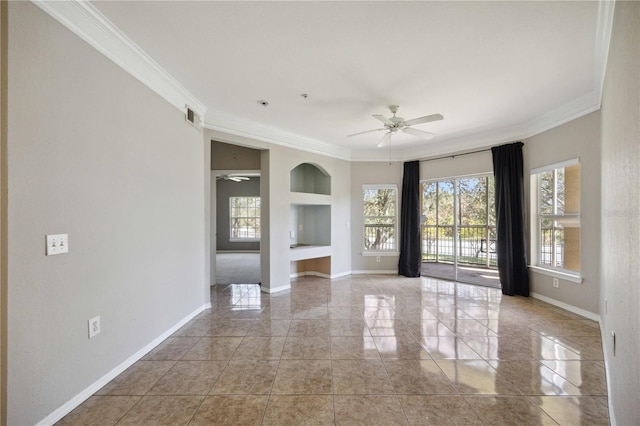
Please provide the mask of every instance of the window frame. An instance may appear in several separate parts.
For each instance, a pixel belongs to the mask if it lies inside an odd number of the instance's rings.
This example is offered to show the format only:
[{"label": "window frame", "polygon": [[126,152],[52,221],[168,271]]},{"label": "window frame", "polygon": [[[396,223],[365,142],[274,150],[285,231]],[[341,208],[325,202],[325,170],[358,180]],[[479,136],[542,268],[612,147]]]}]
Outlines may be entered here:
[{"label": "window frame", "polygon": [[[399,255],[399,203],[398,184],[362,184],[361,201],[362,227],[362,237],[361,241],[362,245],[362,256],[395,256]],[[393,190],[395,195],[394,206],[393,224],[394,240],[394,248],[384,250],[377,249],[375,250],[367,249],[365,245],[366,226],[367,218],[364,211],[365,203],[365,192],[371,190]]]},{"label": "window frame", "polygon": [[[530,173],[531,229],[531,239],[530,243],[531,263],[529,267],[533,270],[542,274],[578,283],[582,282],[581,270],[578,271],[541,263],[541,249],[542,223],[544,219],[549,219],[553,221],[564,220],[570,220],[576,222],[581,234],[581,222],[580,224],[582,206],[581,205],[582,200],[580,196],[579,213],[560,213],[554,212],[550,214],[541,212],[541,192],[540,177],[543,173],[554,172],[559,169],[563,169],[571,166],[580,165],[580,178],[579,185],[582,186],[582,169],[579,157],[563,161],[532,169]],[[582,251],[582,242],[580,242],[580,254]]]},{"label": "window frame", "polygon": [[257,219],[259,237],[256,238],[254,237],[233,237],[233,221],[235,217],[233,214],[233,199],[242,198],[246,199],[250,198],[257,199],[259,202],[261,198],[260,196],[229,196],[229,242],[260,242],[261,238],[261,231],[260,227],[261,217],[261,203],[258,209],[258,216],[237,216],[241,218]]}]

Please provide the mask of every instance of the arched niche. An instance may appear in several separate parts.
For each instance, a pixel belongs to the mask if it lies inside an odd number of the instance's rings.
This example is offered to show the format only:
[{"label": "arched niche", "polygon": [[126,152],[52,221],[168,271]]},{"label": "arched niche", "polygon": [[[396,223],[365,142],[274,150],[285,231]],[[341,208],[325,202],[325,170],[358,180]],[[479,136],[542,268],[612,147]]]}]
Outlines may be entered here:
[{"label": "arched niche", "polygon": [[290,171],[290,192],[310,193],[326,195],[331,195],[331,177],[324,169],[317,165],[312,163],[301,163]]}]

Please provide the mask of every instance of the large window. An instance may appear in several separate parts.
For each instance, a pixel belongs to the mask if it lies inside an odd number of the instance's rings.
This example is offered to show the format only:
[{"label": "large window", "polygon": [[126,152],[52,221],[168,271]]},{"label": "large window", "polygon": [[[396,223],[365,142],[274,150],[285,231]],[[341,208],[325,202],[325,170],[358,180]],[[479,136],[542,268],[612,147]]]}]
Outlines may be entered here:
[{"label": "large window", "polygon": [[534,265],[543,268],[578,275],[580,271],[580,165],[577,159],[533,170],[531,177],[532,211],[537,212],[533,253]]},{"label": "large window", "polygon": [[495,248],[496,233],[495,226],[494,180],[492,175],[422,182],[422,257],[425,262],[453,262],[456,255],[458,263],[488,267],[496,266],[497,262]]},{"label": "large window", "polygon": [[259,241],[260,237],[260,197],[230,197],[230,241]]},{"label": "large window", "polygon": [[397,252],[397,185],[363,185],[363,192],[364,237],[364,252]]}]

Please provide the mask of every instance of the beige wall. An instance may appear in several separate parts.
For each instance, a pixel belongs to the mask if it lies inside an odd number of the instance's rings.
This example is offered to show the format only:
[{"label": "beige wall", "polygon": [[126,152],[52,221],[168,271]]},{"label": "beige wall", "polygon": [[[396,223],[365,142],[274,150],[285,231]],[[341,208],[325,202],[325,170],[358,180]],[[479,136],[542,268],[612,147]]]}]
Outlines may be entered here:
[{"label": "beige wall", "polygon": [[8,24],[7,13],[8,2],[0,2],[0,425],[6,425],[7,403],[7,304],[8,299],[7,294],[7,167],[7,51],[8,44],[7,33]]},{"label": "beige wall", "polygon": [[[530,283],[532,292],[579,308],[597,315],[599,311],[600,271],[600,176],[601,172],[600,157],[600,112],[595,112],[525,140],[524,153],[525,202],[530,205],[530,174],[532,169],[579,157],[581,178],[580,186],[581,220],[580,236],[581,244],[580,263],[583,280],[580,284],[559,278],[559,288],[553,288],[552,277],[530,270]],[[529,217],[536,213],[530,209],[536,208],[529,205]],[[529,243],[532,238],[532,229],[529,229]]]},{"label": "beige wall", "polygon": [[[619,425],[640,425],[640,362],[638,362],[640,350],[640,195],[639,191],[640,169],[640,2],[616,2],[614,22],[605,81],[602,105],[602,200],[600,212],[602,216],[602,230],[599,251],[602,261],[602,292],[600,299],[603,340],[607,365],[611,418]],[[612,332],[616,332],[616,350],[614,354]]]},{"label": "beige wall", "polygon": [[[8,86],[9,245],[8,416],[8,424],[33,424],[41,420],[209,301],[205,296],[205,168],[202,132],[184,122],[184,115],[29,2],[9,2]],[[45,234],[69,233],[69,254],[48,257],[44,255]],[[89,341],[87,320],[100,314],[103,332]]]}]

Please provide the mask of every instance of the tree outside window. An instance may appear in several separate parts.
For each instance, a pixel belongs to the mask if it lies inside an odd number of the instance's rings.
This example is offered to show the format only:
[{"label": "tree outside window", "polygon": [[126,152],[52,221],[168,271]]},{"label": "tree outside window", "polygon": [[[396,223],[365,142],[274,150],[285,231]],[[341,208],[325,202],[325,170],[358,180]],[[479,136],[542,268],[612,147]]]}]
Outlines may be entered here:
[{"label": "tree outside window", "polygon": [[395,252],[397,249],[397,185],[364,185],[363,190],[364,239],[364,250],[373,252],[384,251],[391,251]]},{"label": "tree outside window", "polygon": [[260,241],[260,197],[230,197],[230,241]]}]

